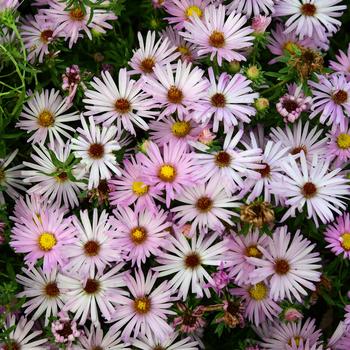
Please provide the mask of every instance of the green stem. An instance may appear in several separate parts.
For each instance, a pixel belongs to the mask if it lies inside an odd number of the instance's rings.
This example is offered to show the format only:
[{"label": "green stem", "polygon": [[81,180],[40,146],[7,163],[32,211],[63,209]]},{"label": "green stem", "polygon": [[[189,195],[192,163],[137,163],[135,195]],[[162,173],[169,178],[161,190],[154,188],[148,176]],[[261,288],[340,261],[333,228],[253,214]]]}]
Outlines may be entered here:
[{"label": "green stem", "polygon": [[286,79],[280,82],[265,90],[260,93],[262,95],[264,95],[272,91],[276,88],[282,86],[287,83],[291,80],[291,78],[287,78],[289,79]]}]

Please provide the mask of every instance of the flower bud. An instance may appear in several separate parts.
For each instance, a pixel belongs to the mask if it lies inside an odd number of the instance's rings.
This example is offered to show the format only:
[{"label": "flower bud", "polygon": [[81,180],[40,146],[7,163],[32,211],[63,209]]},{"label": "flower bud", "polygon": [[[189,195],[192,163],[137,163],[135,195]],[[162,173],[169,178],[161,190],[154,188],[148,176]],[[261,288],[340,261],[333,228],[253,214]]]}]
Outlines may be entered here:
[{"label": "flower bud", "polygon": [[266,98],[261,98],[263,97],[256,99],[254,104],[256,109],[260,112],[264,111],[269,108],[269,100]]}]

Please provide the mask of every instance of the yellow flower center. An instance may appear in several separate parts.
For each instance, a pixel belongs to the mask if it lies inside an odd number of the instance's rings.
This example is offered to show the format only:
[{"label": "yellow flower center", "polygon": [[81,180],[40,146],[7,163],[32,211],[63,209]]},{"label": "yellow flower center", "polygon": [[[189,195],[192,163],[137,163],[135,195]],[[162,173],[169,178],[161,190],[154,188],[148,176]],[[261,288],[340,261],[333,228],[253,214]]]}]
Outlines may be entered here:
[{"label": "yellow flower center", "polygon": [[151,307],[151,303],[149,299],[146,297],[142,297],[140,298],[136,298],[134,301],[134,307],[136,312],[140,314],[145,314],[149,311]]},{"label": "yellow flower center", "polygon": [[147,233],[145,229],[141,227],[137,227],[133,229],[132,229],[130,233],[131,237],[131,239],[135,244],[139,244],[143,243],[146,239],[147,237]]},{"label": "yellow flower center", "polygon": [[177,121],[172,125],[171,130],[174,136],[180,138],[184,137],[188,135],[191,129],[191,127],[190,122],[186,121]]},{"label": "yellow flower center", "polygon": [[251,298],[257,301],[260,301],[265,299],[267,295],[267,290],[268,292],[266,285],[262,282],[259,283],[250,287],[248,291]]},{"label": "yellow flower center", "polygon": [[288,343],[291,347],[292,343],[292,341],[294,338],[295,344],[295,345],[299,347],[299,346],[301,342],[302,338],[298,336],[295,336],[295,337],[290,339]]},{"label": "yellow flower center", "polygon": [[190,51],[186,46],[179,46],[177,49],[177,51],[181,53],[183,55],[189,55]]},{"label": "yellow flower center", "polygon": [[53,125],[55,120],[54,116],[53,115],[50,111],[46,110],[45,110],[41,112],[38,117],[38,122],[39,126],[44,127],[49,127]]},{"label": "yellow flower center", "polygon": [[186,17],[188,18],[194,15],[198,15],[196,16],[201,17],[203,13],[201,9],[197,6],[193,5],[193,6],[188,7],[186,11]]},{"label": "yellow flower center", "polygon": [[145,182],[139,181],[134,181],[132,185],[132,190],[134,194],[138,196],[142,196],[148,193],[149,189],[149,186],[144,183]]},{"label": "yellow flower center", "polygon": [[283,44],[283,50],[285,50],[289,52],[291,54],[293,54],[295,50],[295,47],[299,47],[298,46],[295,42],[289,41],[288,41]]},{"label": "yellow flower center", "polygon": [[337,143],[338,147],[342,149],[346,149],[350,148],[350,135],[345,133],[341,133],[337,138]]},{"label": "yellow flower center", "polygon": [[252,245],[246,248],[246,256],[251,257],[260,258],[262,257],[262,253],[260,251],[257,247],[256,245]]},{"label": "yellow flower center", "polygon": [[341,246],[342,246],[344,250],[349,251],[350,249],[350,233],[346,232],[345,233],[341,235]]},{"label": "yellow flower center", "polygon": [[173,182],[176,176],[176,169],[171,165],[165,164],[159,168],[158,176],[162,181],[167,182]]},{"label": "yellow flower center", "polygon": [[49,251],[56,245],[57,241],[53,233],[45,232],[39,236],[38,243],[41,250],[45,251]]}]

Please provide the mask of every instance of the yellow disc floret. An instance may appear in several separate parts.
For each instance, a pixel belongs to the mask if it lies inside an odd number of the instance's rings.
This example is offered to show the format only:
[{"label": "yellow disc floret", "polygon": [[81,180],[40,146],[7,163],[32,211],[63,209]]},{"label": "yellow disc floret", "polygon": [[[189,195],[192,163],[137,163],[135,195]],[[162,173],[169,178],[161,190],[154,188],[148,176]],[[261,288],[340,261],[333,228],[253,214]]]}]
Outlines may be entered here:
[{"label": "yellow disc floret", "polygon": [[158,173],[158,177],[163,181],[166,182],[173,182],[176,176],[176,170],[173,166],[168,164],[165,164],[161,166]]},{"label": "yellow disc floret", "polygon": [[266,285],[262,282],[259,283],[250,287],[249,290],[249,294],[251,298],[257,301],[263,300],[265,299],[267,295],[267,290],[268,292]]},{"label": "yellow disc floret", "polygon": [[201,17],[203,13],[201,9],[197,6],[193,5],[195,6],[191,6],[186,9],[186,16],[187,18],[192,16],[194,15],[198,15],[196,16]]},{"label": "yellow disc floret", "polygon": [[179,138],[184,137],[188,135],[191,129],[191,127],[190,122],[186,121],[177,121],[172,125],[171,130],[174,136],[179,137]]},{"label": "yellow disc floret", "polygon": [[337,144],[339,148],[344,149],[349,149],[350,147],[350,135],[345,133],[341,133],[337,138]]},{"label": "yellow disc floret", "polygon": [[57,241],[53,233],[45,232],[39,236],[38,243],[41,250],[45,251],[49,251],[56,245]]},{"label": "yellow disc floret", "polygon": [[143,182],[141,181],[134,181],[132,185],[132,190],[134,194],[138,196],[142,196],[148,193],[149,188],[150,187]]}]

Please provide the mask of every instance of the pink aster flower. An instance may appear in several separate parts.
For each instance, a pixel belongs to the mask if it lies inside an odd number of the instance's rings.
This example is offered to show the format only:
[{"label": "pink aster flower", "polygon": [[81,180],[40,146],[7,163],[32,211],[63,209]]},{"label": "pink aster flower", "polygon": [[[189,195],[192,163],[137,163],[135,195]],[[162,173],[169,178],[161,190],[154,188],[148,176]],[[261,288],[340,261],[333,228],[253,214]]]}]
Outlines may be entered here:
[{"label": "pink aster flower", "polygon": [[330,248],[332,252],[336,255],[344,254],[343,255],[344,258],[350,259],[350,217],[348,213],[343,214],[345,215],[338,216],[335,223],[328,225],[324,233],[325,237],[325,241],[328,243],[327,248]]},{"label": "pink aster flower", "polygon": [[171,141],[167,144],[165,144],[161,152],[157,145],[150,141],[147,151],[147,155],[140,154],[140,160],[144,168],[143,169],[144,182],[160,190],[165,191],[166,200],[166,204],[169,208],[171,200],[174,200],[186,187],[191,186],[197,181],[198,177],[195,177],[193,170],[193,159],[192,154],[186,152],[186,145],[180,141],[176,142]]},{"label": "pink aster flower", "polygon": [[335,128],[333,128],[329,135],[329,139],[327,147],[327,151],[326,156],[334,162],[334,167],[342,167],[348,163],[350,159],[350,130],[348,121],[346,121],[344,129],[338,126]]},{"label": "pink aster flower", "polygon": [[132,334],[134,338],[140,336],[144,336],[152,333],[156,334],[160,339],[164,339],[173,333],[173,329],[168,323],[167,317],[176,313],[170,310],[173,301],[172,292],[167,281],[164,281],[155,288],[154,287],[157,280],[157,274],[153,274],[150,269],[145,279],[142,270],[134,270],[135,278],[130,273],[126,273],[125,278],[126,285],[131,295],[128,297],[120,296],[118,302],[118,308],[115,313],[113,319],[116,323],[111,328],[118,330],[123,327],[122,338],[129,340]]},{"label": "pink aster flower", "polygon": [[340,49],[338,55],[336,55],[336,61],[331,60],[329,63],[330,68],[332,68],[335,72],[342,73],[347,76],[350,74],[350,44],[348,47],[347,53],[345,53],[341,50]]},{"label": "pink aster flower", "polygon": [[228,251],[227,252],[228,262],[225,266],[228,268],[229,276],[235,279],[235,283],[240,286],[248,283],[248,276],[255,269],[254,265],[250,263],[248,257],[263,258],[263,255],[259,248],[260,247],[267,248],[268,238],[265,234],[260,235],[258,230],[254,230],[245,235],[236,234],[230,235],[227,244]]},{"label": "pink aster flower", "polygon": [[276,229],[268,243],[267,249],[259,245],[258,248],[262,253],[265,259],[261,259],[254,257],[249,257],[247,260],[258,268],[249,274],[250,282],[254,284],[264,281],[269,278],[270,291],[269,296],[276,301],[286,297],[292,302],[292,295],[301,303],[301,295],[307,296],[306,288],[315,291],[315,286],[314,282],[319,282],[321,274],[318,270],[322,265],[318,264],[321,260],[318,252],[312,252],[316,244],[311,244],[309,240],[305,238],[297,231],[293,238],[287,230],[287,225]]},{"label": "pink aster flower", "polygon": [[125,68],[119,70],[118,83],[118,88],[108,70],[102,72],[102,79],[95,77],[91,83],[93,90],[86,90],[84,102],[86,110],[85,115],[89,116],[93,115],[96,122],[109,126],[115,121],[119,131],[126,130],[132,134],[136,135],[134,124],[144,130],[149,129],[148,124],[141,118],[154,118],[157,112],[150,110],[157,106],[142,90],[144,82],[141,80],[135,81],[129,77]]},{"label": "pink aster flower", "polygon": [[288,123],[288,122],[293,123],[300,117],[301,113],[308,110],[310,106],[312,100],[310,96],[305,96],[301,89],[302,89],[302,85],[298,86],[294,83],[295,84],[287,85],[288,89],[288,93],[287,93],[281,97],[276,105],[277,112],[283,117],[285,122]]},{"label": "pink aster flower", "polygon": [[70,319],[67,313],[62,311],[58,313],[58,319],[52,322],[51,327],[51,331],[55,339],[55,342],[59,344],[65,344],[68,350],[72,348],[72,343],[78,339],[83,333],[80,329],[79,331],[76,321]]},{"label": "pink aster flower", "polygon": [[230,10],[228,11],[234,11],[237,13],[243,13],[247,15],[249,17],[253,16],[251,15],[257,16],[263,13],[267,15],[274,10],[274,1],[272,0],[233,0],[230,5],[228,9]]},{"label": "pink aster flower", "polygon": [[[69,41],[69,48],[71,48],[78,40],[82,35],[83,31],[91,41],[92,37],[91,29],[100,33],[106,33],[105,29],[111,29],[114,27],[106,21],[112,20],[116,20],[117,18],[114,13],[103,9],[98,9],[94,8],[93,13],[89,5],[85,5],[85,12],[79,7],[71,8],[68,12],[66,9],[66,4],[60,2],[56,0],[52,0],[49,4],[49,8],[41,10],[41,17],[45,19],[49,17],[55,25],[54,35],[56,35],[63,32],[64,39]],[[108,1],[102,1],[101,5],[106,4]]]},{"label": "pink aster flower", "polygon": [[66,70],[64,74],[62,74],[62,88],[64,91],[68,91],[68,94],[67,103],[72,103],[73,100],[76,94],[78,86],[79,86],[81,79],[79,66],[75,65],[73,65],[69,67],[66,67]]},{"label": "pink aster flower", "polygon": [[350,194],[350,190],[347,179],[339,174],[342,169],[336,169],[329,172],[329,161],[320,159],[315,155],[310,165],[307,162],[304,152],[301,152],[298,161],[293,156],[289,155],[281,165],[286,174],[280,180],[271,184],[271,191],[283,198],[286,206],[290,206],[282,218],[282,222],[289,217],[295,217],[297,211],[302,212],[303,208],[307,207],[307,217],[312,218],[317,227],[319,218],[323,224],[333,220],[334,216],[333,212],[339,214],[346,208],[344,199],[349,198]]},{"label": "pink aster flower", "polygon": [[206,287],[213,288],[218,295],[221,296],[223,292],[223,291],[228,285],[231,281],[231,279],[228,273],[224,270],[224,266],[223,261],[217,269],[217,272],[213,273],[212,276],[214,282],[213,284],[209,283],[204,286]]},{"label": "pink aster flower", "polygon": [[327,34],[333,34],[339,29],[341,22],[335,18],[340,17],[347,6],[338,4],[343,0],[332,0],[328,1],[318,0],[282,0],[276,3],[275,8],[274,16],[290,16],[286,22],[286,33],[291,32],[295,30],[296,33],[302,40],[305,36],[310,37],[317,36],[322,40],[327,40]]},{"label": "pink aster flower", "polygon": [[146,259],[152,255],[157,256],[160,252],[160,248],[166,246],[169,233],[168,227],[170,226],[170,222],[167,222],[167,213],[160,209],[157,209],[157,211],[153,212],[146,208],[138,210],[134,210],[128,207],[113,210],[114,217],[111,217],[110,222],[115,232],[113,235],[115,238],[115,246],[119,248],[123,253],[126,260],[131,260],[133,267],[135,264],[139,267],[146,262]]},{"label": "pink aster flower", "polygon": [[139,48],[133,51],[133,56],[130,61],[129,64],[133,69],[128,73],[132,75],[135,74],[139,74],[147,76],[152,74],[154,68],[156,64],[162,67],[163,66],[171,63],[181,55],[177,52],[176,47],[172,44],[168,38],[163,36],[156,43],[156,32],[148,31],[145,42],[140,32],[138,34]]},{"label": "pink aster flower", "polygon": [[39,216],[33,213],[32,218],[26,218],[22,217],[22,224],[16,224],[12,231],[11,241],[10,244],[16,253],[22,253],[26,254],[24,259],[30,270],[38,260],[43,258],[43,270],[45,273],[51,271],[59,265],[64,266],[67,260],[65,254],[66,246],[71,244],[76,240],[73,234],[75,229],[71,224],[71,220],[63,217],[65,212],[61,211],[45,209],[41,211]]},{"label": "pink aster flower", "polygon": [[67,112],[71,106],[66,104],[66,98],[62,98],[59,91],[45,89],[40,93],[37,91],[33,94],[29,96],[29,100],[24,105],[20,120],[15,126],[28,132],[27,133],[33,132],[28,142],[38,143],[42,144],[46,141],[47,137],[52,145],[57,141],[62,145],[66,144],[61,138],[61,134],[70,140],[71,136],[67,131],[75,132],[74,128],[67,124],[73,121],[79,120],[79,116],[77,112],[69,113]]},{"label": "pink aster flower", "polygon": [[145,92],[152,96],[153,103],[158,104],[164,109],[160,114],[160,118],[170,115],[177,112],[179,120],[182,120],[200,103],[205,94],[205,90],[207,86],[207,81],[203,77],[204,71],[195,66],[192,70],[192,64],[178,60],[175,71],[174,72],[170,64],[164,66],[156,65],[154,69],[154,76],[147,77],[145,86],[143,88]]},{"label": "pink aster flower", "polygon": [[3,11],[7,9],[16,9],[19,5],[19,0],[0,0],[0,11]]},{"label": "pink aster flower", "polygon": [[207,233],[209,229],[222,233],[225,228],[223,222],[224,222],[230,225],[234,225],[231,219],[232,216],[239,216],[230,208],[238,208],[241,204],[239,201],[239,197],[228,193],[223,183],[216,179],[212,179],[207,183],[202,183],[184,190],[176,199],[176,200],[182,204],[171,209],[171,211],[176,213],[174,219],[178,221],[178,225],[183,225],[189,222],[191,223],[191,228],[190,233],[195,232],[198,226],[200,232]]},{"label": "pink aster flower", "polygon": [[298,310],[296,308],[290,307],[283,311],[283,319],[286,321],[290,322],[294,322],[298,320],[303,318],[304,317],[302,313]]},{"label": "pink aster flower", "polygon": [[211,120],[213,120],[213,131],[217,132],[219,128],[219,123],[223,122],[225,134],[226,133],[235,126],[237,126],[239,121],[247,123],[251,121],[250,117],[256,114],[255,108],[251,106],[255,99],[259,97],[259,93],[254,93],[251,87],[250,88],[251,81],[247,79],[241,74],[236,74],[232,77],[226,73],[222,73],[219,77],[217,81],[212,68],[209,68],[208,72],[210,85],[202,101],[197,106],[193,116],[194,119],[203,123],[207,123]]},{"label": "pink aster flower", "polygon": [[266,30],[269,25],[271,24],[272,18],[270,17],[260,15],[256,15],[252,20],[252,27],[253,29],[255,34],[261,34],[265,33]]},{"label": "pink aster flower", "polygon": [[282,310],[280,306],[274,301],[269,297],[269,288],[267,284],[263,282],[260,282],[256,284],[250,284],[242,286],[244,287],[231,289],[230,292],[233,295],[241,297],[243,301],[245,309],[245,317],[247,317],[249,321],[254,323],[257,326],[262,322],[268,319],[272,321]]},{"label": "pink aster flower", "polygon": [[344,128],[346,119],[347,120],[350,113],[350,83],[343,74],[334,74],[327,77],[328,76],[317,75],[318,79],[318,82],[308,81],[309,85],[311,86],[313,97],[313,102],[311,108],[313,112],[309,115],[311,119],[320,114],[320,122],[324,123],[328,120],[327,125],[339,125]]},{"label": "pink aster flower", "polygon": [[186,22],[185,27],[186,31],[180,33],[186,40],[199,46],[198,57],[209,54],[212,61],[215,56],[220,67],[223,59],[229,62],[234,60],[239,61],[244,61],[247,59],[239,52],[253,45],[252,41],[254,37],[249,35],[254,31],[250,26],[243,27],[246,22],[246,18],[240,14],[233,12],[225,19],[226,7],[220,4],[218,7],[211,5],[205,8],[203,22],[198,16],[194,16],[191,22]]}]

